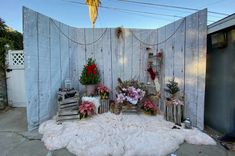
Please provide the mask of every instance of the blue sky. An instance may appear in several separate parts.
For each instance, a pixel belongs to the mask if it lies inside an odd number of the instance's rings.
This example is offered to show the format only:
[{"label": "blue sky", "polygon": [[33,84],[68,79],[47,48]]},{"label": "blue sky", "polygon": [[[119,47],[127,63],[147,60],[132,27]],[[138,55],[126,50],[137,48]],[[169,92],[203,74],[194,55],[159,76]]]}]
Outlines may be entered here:
[{"label": "blue sky", "polygon": [[[69,0],[1,0],[0,11],[0,17],[4,19],[9,26],[18,31],[22,32],[22,6],[25,6],[29,8],[51,17],[64,23],[72,26],[84,28],[82,27],[92,27],[89,19],[88,10],[86,6],[69,2]],[[110,9],[100,8],[98,18],[96,22],[96,27],[115,27],[122,26],[130,28],[150,28],[152,29],[157,28],[172,22],[180,18],[176,17],[158,16],[156,15],[152,16],[144,14],[139,14]],[[193,8],[199,9],[208,8],[210,11],[221,12],[229,14],[235,13],[235,0],[173,0],[134,0],[140,2],[146,2],[162,4]],[[194,11],[166,8],[153,6],[149,6],[122,2],[118,0],[101,0],[103,6],[110,7],[140,11],[145,12],[150,12],[156,14],[163,14],[181,16],[186,16],[196,11]],[[223,16],[209,13],[208,15],[209,23],[216,21],[226,16]],[[71,1],[84,2],[84,0],[73,0]]]}]

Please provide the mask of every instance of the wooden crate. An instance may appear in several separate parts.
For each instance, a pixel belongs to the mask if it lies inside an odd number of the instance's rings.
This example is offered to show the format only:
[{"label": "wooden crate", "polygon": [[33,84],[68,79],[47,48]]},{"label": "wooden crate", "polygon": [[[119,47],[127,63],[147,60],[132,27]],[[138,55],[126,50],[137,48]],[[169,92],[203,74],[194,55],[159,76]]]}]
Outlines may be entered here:
[{"label": "wooden crate", "polygon": [[173,101],[167,101],[166,99],[165,103],[165,107],[164,116],[167,121],[170,121],[175,123],[181,125],[182,115],[183,109],[183,105],[181,104],[177,104]]},{"label": "wooden crate", "polygon": [[135,113],[139,114],[140,112],[140,107],[138,103],[136,105],[132,105],[132,104],[128,102],[124,102],[121,106],[122,111],[121,109],[122,113]]},{"label": "wooden crate", "polygon": [[[79,110],[78,112],[79,98],[79,92],[75,90],[72,91],[74,92],[67,92],[59,91],[57,94],[58,98],[57,103],[58,103],[58,107],[57,118],[56,116],[57,123],[61,123],[62,121],[67,120],[80,119]],[[74,94],[74,96],[70,96]]]},{"label": "wooden crate", "polygon": [[100,101],[100,105],[98,109],[98,113],[101,114],[109,111],[109,99],[101,99]]}]

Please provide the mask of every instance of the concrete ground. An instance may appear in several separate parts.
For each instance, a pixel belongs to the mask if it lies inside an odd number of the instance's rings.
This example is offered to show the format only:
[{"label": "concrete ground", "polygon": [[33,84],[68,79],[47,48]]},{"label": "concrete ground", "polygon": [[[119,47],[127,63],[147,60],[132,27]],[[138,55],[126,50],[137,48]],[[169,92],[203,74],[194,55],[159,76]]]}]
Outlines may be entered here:
[{"label": "concrete ground", "polygon": [[[4,111],[0,111],[0,156],[74,156],[65,149],[49,152],[44,145],[40,140],[41,136],[36,130],[32,132],[27,132],[26,116],[26,112],[25,108],[11,108]],[[235,156],[235,152],[227,151],[223,147],[219,145],[215,146],[204,146],[192,145],[185,143],[180,146],[180,148],[174,153],[178,156]]]}]

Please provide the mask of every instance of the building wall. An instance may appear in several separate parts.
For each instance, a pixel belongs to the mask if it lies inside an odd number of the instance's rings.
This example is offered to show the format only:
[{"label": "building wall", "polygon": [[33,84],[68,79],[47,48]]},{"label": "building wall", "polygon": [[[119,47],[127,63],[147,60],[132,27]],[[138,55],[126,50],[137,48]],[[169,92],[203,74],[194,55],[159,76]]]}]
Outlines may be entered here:
[{"label": "building wall", "polygon": [[221,30],[221,32],[225,32],[227,35],[227,47],[223,48],[212,48],[210,39],[211,35],[208,36],[208,43],[207,64],[206,81],[205,104],[205,123],[209,126],[223,133],[235,132],[235,28],[229,28],[225,30]]}]

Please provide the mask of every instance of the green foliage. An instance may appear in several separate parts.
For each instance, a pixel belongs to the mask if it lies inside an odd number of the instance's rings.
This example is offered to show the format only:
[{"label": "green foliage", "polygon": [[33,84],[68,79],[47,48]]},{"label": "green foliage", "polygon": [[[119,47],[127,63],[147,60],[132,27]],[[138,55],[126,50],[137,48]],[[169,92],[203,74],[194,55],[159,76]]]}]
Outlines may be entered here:
[{"label": "green foliage", "polygon": [[8,44],[10,49],[11,48],[13,47],[13,42],[5,38],[1,38],[0,36],[0,71],[4,71],[6,66],[5,63],[5,57],[7,50],[5,47],[6,44]]},{"label": "green foliage", "polygon": [[80,83],[84,85],[97,84],[100,82],[100,75],[94,60],[91,58],[89,58],[87,64],[85,65],[84,66],[82,73],[80,77]]},{"label": "green foliage", "polygon": [[174,76],[171,80],[169,80],[167,84],[166,83],[167,88],[165,88],[165,91],[173,96],[174,95],[179,91],[180,91],[179,86],[178,88],[178,84],[179,83],[175,82]]},{"label": "green foliage", "polygon": [[2,34],[3,35],[5,33],[6,29],[7,25],[6,27],[5,21],[1,18],[0,19],[0,38]]},{"label": "green foliage", "polygon": [[[4,20],[1,17],[0,20],[0,71],[1,71],[5,70],[6,66],[5,65],[5,57],[7,50],[11,49],[12,50],[22,50],[23,48],[23,36],[22,34],[18,32],[13,30],[6,25]],[[8,49],[4,46],[6,45],[9,45]]]}]

